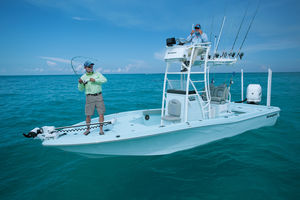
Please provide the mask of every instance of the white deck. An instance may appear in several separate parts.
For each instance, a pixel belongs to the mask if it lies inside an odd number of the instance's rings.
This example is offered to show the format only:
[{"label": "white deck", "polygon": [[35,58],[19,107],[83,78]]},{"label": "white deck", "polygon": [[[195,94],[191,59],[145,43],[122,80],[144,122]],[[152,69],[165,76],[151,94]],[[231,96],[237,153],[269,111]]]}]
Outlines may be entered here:
[{"label": "white deck", "polygon": [[[231,112],[219,117],[213,119],[193,121],[186,123],[181,123],[171,122],[163,127],[160,126],[160,109],[150,110],[144,110],[125,112],[106,116],[105,120],[117,119],[116,123],[112,125],[104,126],[104,130],[109,129],[104,135],[99,135],[99,128],[93,129],[88,136],[83,135],[83,131],[69,133],[56,139],[51,139],[43,141],[43,145],[48,146],[55,146],[64,150],[90,154],[115,155],[153,155],[171,153],[180,150],[188,149],[196,146],[220,139],[225,137],[229,137],[246,131],[254,128],[258,128],[264,126],[270,126],[274,124],[278,118],[280,109],[276,107],[271,107],[256,105],[234,103],[230,103]],[[200,135],[205,137],[198,141],[190,142],[196,139],[195,134]],[[145,113],[149,113],[150,119],[145,121]],[[260,123],[255,122],[257,118],[264,118],[264,123],[259,119]],[[94,118],[91,123],[97,122],[98,118]],[[209,134],[217,130],[217,134]],[[187,135],[191,133],[195,135],[190,137]],[[233,126],[227,131],[227,126]],[[166,142],[164,138],[166,136],[168,137]],[[143,145],[140,147],[135,145]],[[159,138],[157,141],[155,138]],[[85,122],[79,123],[84,124]]]}]

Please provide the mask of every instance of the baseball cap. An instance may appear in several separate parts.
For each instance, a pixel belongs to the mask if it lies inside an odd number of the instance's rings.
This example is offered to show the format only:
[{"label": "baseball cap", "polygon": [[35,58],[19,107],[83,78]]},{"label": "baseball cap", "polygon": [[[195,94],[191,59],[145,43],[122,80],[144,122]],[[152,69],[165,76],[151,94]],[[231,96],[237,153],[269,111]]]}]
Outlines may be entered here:
[{"label": "baseball cap", "polygon": [[89,67],[90,65],[94,65],[94,63],[88,60],[86,62],[85,60],[84,67]]},{"label": "baseball cap", "polygon": [[197,24],[193,27],[196,29],[201,29],[201,25],[199,24]]}]

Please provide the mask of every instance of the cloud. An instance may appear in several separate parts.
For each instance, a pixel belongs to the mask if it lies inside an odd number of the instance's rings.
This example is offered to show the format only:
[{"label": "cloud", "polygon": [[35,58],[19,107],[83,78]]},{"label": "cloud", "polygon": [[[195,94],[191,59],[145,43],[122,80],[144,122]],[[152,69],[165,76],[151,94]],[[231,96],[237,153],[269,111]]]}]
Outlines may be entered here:
[{"label": "cloud", "polygon": [[103,68],[99,67],[101,68],[98,68],[94,71],[101,73],[103,70]]},{"label": "cloud", "polygon": [[300,46],[298,41],[286,40],[270,40],[272,41],[268,41],[252,45],[247,45],[249,46],[245,47],[245,51],[254,52],[262,51],[273,50],[282,50],[295,48],[299,48]]},{"label": "cloud", "polygon": [[131,63],[127,64],[124,68],[121,68],[123,72],[127,72],[126,73],[130,71],[143,68],[147,68],[148,66],[148,65],[145,61],[141,60],[131,60]]},{"label": "cloud", "polygon": [[[53,73],[64,74],[68,74],[72,73],[72,70],[70,66],[71,61],[70,60],[57,57],[50,57],[44,56],[40,56],[38,57],[44,60],[45,60],[47,66],[44,65],[43,67],[37,67],[31,70],[34,72],[43,73]],[[81,70],[78,70],[78,72],[81,72]]]},{"label": "cloud", "polygon": [[[87,12],[93,19],[104,20],[120,27],[137,27],[140,29],[164,30],[169,29],[178,29],[183,30],[188,27],[193,23],[190,19],[194,19],[198,14],[195,17],[195,12],[186,13],[188,14],[185,20],[177,13],[181,13],[184,10],[193,10],[195,5],[189,5],[182,1],[183,3],[177,2],[178,6],[174,7],[174,3],[170,0],[166,1],[141,1],[133,0],[123,1],[119,0],[103,1],[85,0],[87,1],[75,0],[63,0],[65,1],[57,0],[25,0],[29,3],[35,6],[42,7],[48,7],[61,10],[68,15],[71,15],[73,20],[82,21],[91,20],[90,18],[80,17],[81,16],[85,16]],[[207,2],[203,2],[201,7],[206,7]]]},{"label": "cloud", "polygon": [[149,64],[142,60],[136,60],[132,59],[134,60],[129,60],[129,63],[123,66],[115,67],[117,66],[112,66],[108,69],[109,68],[104,69],[102,68],[98,68],[94,69],[98,72],[103,73],[139,73],[145,69],[149,68]]},{"label": "cloud", "polygon": [[107,11],[108,12],[100,17],[104,18],[109,21],[119,26],[127,27],[140,25],[143,24],[142,18],[139,17],[129,13],[123,12]]},{"label": "cloud", "polygon": [[[144,60],[140,60],[132,59],[128,61],[130,62],[129,63],[122,67],[111,67],[110,69],[96,68],[95,71],[102,73],[136,73],[138,69],[138,71],[140,71],[149,67],[149,66]],[[55,57],[40,56],[41,59],[46,60],[47,65],[51,67],[52,67],[51,71],[56,70],[54,71],[65,72],[71,72],[71,68],[65,68],[58,65],[58,63],[69,64],[71,63],[71,60]],[[77,61],[73,61],[72,63],[77,74],[84,73],[84,66],[83,68],[82,62]],[[48,71],[51,69],[47,69]]]},{"label": "cloud", "polygon": [[268,71],[266,70],[270,67],[265,65],[260,65],[260,70],[263,71]]},{"label": "cloud", "polygon": [[40,58],[45,60],[54,61],[61,63],[71,64],[71,60],[63,59],[64,58],[50,57],[40,56]]},{"label": "cloud", "polygon": [[164,49],[160,51],[154,53],[154,58],[158,60],[164,60],[164,58],[166,50]]},{"label": "cloud", "polygon": [[80,17],[75,17],[77,16],[71,18],[77,21],[92,21],[93,19],[86,18]]},{"label": "cloud", "polygon": [[44,68],[42,68],[36,67],[36,69],[35,67],[33,71],[36,72],[44,72]]},{"label": "cloud", "polygon": [[110,73],[112,71],[110,69],[107,69],[103,70],[103,73]]},{"label": "cloud", "polygon": [[46,62],[48,66],[56,66],[57,64],[57,63],[47,60]]}]

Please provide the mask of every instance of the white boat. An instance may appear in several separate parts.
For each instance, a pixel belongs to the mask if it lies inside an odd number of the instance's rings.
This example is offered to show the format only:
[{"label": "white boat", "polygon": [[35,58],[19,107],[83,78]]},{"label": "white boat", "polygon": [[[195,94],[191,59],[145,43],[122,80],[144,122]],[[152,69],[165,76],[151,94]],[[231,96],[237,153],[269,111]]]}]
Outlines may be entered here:
[{"label": "white boat", "polygon": [[[113,114],[105,116],[108,125],[104,127],[105,135],[99,135],[99,127],[92,129],[89,135],[83,135],[85,122],[66,128],[45,127],[33,130],[42,141],[42,145],[52,147],[89,156],[129,156],[163,155],[193,148],[220,139],[237,135],[246,131],[266,126],[271,126],[275,124],[281,110],[277,107],[270,106],[271,78],[271,73],[269,73],[268,90],[268,105],[259,105],[261,98],[261,86],[256,84],[249,85],[247,89],[247,100],[243,103],[236,103],[231,101],[230,86],[225,85],[215,86],[209,82],[209,69],[217,65],[231,65],[236,63],[238,58],[232,55],[220,56],[216,54],[210,56],[210,43],[188,45],[168,45],[165,56],[166,68],[162,93],[162,108],[147,110],[140,110]],[[98,118],[94,118],[91,123],[97,124]],[[83,130],[77,130],[76,127],[82,127]]]}]

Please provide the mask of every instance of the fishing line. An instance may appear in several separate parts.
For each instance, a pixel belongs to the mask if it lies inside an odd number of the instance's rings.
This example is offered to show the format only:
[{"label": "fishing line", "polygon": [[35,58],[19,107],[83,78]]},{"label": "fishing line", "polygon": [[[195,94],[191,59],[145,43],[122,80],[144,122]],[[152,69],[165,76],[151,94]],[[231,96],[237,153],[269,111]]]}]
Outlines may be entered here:
[{"label": "fishing line", "polygon": [[252,19],[249,26],[245,36],[239,49],[238,54],[238,56],[240,52],[247,37],[251,27],[256,16],[261,2],[261,0],[259,0],[256,10]]}]

